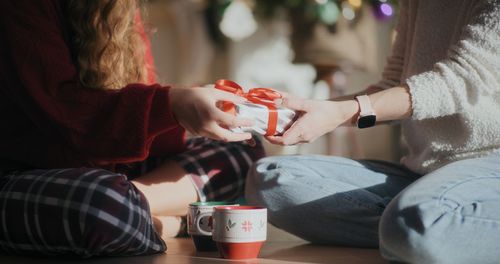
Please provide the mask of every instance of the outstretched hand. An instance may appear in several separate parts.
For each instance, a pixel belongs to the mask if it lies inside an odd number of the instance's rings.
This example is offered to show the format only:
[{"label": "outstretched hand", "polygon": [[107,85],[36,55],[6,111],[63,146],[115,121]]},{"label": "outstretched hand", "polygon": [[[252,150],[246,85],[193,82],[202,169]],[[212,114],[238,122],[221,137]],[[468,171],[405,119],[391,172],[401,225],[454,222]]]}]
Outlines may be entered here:
[{"label": "outstretched hand", "polygon": [[338,102],[334,101],[316,100],[310,100],[291,97],[287,97],[282,100],[283,106],[299,112],[299,117],[282,136],[271,136],[267,137],[268,141],[275,144],[284,145],[293,145],[301,143],[308,143],[327,133],[332,131],[341,125],[351,120],[353,114],[357,112],[357,104],[354,100],[342,101]]},{"label": "outstretched hand", "polygon": [[170,91],[170,100],[173,113],[181,126],[194,135],[202,136],[217,140],[228,141],[242,141],[251,139],[252,135],[249,133],[234,133],[227,129],[228,128],[243,126],[253,126],[253,120],[249,119],[239,118],[223,111],[216,107],[216,103],[220,101],[229,101],[235,103],[241,103],[246,100],[239,96],[213,88],[199,87],[193,88],[172,88]]}]

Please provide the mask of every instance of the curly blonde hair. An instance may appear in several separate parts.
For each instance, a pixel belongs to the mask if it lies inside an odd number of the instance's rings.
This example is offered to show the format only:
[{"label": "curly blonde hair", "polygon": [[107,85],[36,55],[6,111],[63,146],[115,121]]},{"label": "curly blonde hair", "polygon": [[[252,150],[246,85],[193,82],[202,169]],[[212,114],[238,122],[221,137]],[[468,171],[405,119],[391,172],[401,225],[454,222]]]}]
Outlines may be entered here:
[{"label": "curly blonde hair", "polygon": [[148,72],[145,57],[145,46],[138,28],[136,17],[138,10],[137,0],[68,0],[67,12],[72,39],[72,45],[81,84],[85,87],[96,89],[119,89],[130,83],[146,82],[148,78]]}]

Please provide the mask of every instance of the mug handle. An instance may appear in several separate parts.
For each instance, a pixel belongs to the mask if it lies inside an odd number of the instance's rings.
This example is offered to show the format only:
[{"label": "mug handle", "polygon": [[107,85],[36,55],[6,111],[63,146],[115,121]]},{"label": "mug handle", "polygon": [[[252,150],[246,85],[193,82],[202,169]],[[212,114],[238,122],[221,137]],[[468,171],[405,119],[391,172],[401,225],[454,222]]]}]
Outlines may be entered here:
[{"label": "mug handle", "polygon": [[[200,234],[204,235],[205,236],[212,236],[212,234],[211,232],[207,232],[202,229],[201,229],[200,225],[201,219],[205,218],[208,214],[209,218],[208,217],[209,221],[213,221],[212,212],[207,212],[199,214],[196,220],[196,228]],[[214,227],[210,228],[213,229],[213,228]]]}]

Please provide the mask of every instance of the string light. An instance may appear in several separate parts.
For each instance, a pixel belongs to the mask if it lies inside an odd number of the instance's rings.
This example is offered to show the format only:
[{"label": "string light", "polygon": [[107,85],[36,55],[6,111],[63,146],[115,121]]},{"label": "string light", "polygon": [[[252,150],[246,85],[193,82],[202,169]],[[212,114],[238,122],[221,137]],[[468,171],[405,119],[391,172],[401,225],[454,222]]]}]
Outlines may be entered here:
[{"label": "string light", "polygon": [[342,5],[342,14],[345,19],[350,21],[355,19],[356,15],[356,14],[351,5],[345,2]]},{"label": "string light", "polygon": [[348,2],[353,8],[358,9],[362,6],[362,1],[360,0],[348,0]]},{"label": "string light", "polygon": [[394,14],[394,10],[391,4],[385,0],[379,0],[375,2],[374,3],[374,14],[377,19],[381,20],[385,20],[393,16]]},{"label": "string light", "polygon": [[339,18],[340,11],[336,3],[332,1],[328,1],[326,4],[319,6],[319,14],[320,20],[324,23],[328,25],[332,25],[336,23],[338,20],[338,16]]},{"label": "string light", "polygon": [[380,10],[384,15],[388,16],[392,16],[393,12],[393,8],[388,4],[386,3],[384,3],[380,5]]},{"label": "string light", "polygon": [[219,25],[219,28],[222,33],[229,38],[235,41],[239,41],[248,37],[256,31],[258,26],[251,9],[244,0],[233,0],[230,4],[226,9],[222,17],[222,19]]}]

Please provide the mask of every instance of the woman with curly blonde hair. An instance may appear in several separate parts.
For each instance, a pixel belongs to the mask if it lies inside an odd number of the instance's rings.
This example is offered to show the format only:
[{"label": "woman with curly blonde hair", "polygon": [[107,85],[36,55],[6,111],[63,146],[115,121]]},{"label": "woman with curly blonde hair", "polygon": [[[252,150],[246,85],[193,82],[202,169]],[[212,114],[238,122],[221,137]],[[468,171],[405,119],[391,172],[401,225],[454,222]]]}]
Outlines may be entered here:
[{"label": "woman with curly blonde hair", "polygon": [[[196,201],[237,199],[242,193],[245,175],[252,161],[264,155],[261,146],[252,147],[245,143],[229,143],[251,139],[251,135],[232,133],[227,127],[252,124],[250,120],[238,119],[217,109],[216,102],[222,100],[237,102],[242,101],[237,96],[210,88],[176,88],[156,83],[149,43],[141,21],[138,3],[134,0],[42,0],[38,1],[20,0],[0,2],[4,14],[0,18],[0,118],[4,123],[0,135],[0,251],[23,254],[74,255],[85,257],[96,255],[136,255],[162,252],[167,248],[161,237],[176,236],[183,228],[183,219],[189,203]],[[202,137],[185,140],[185,130]]]}]

